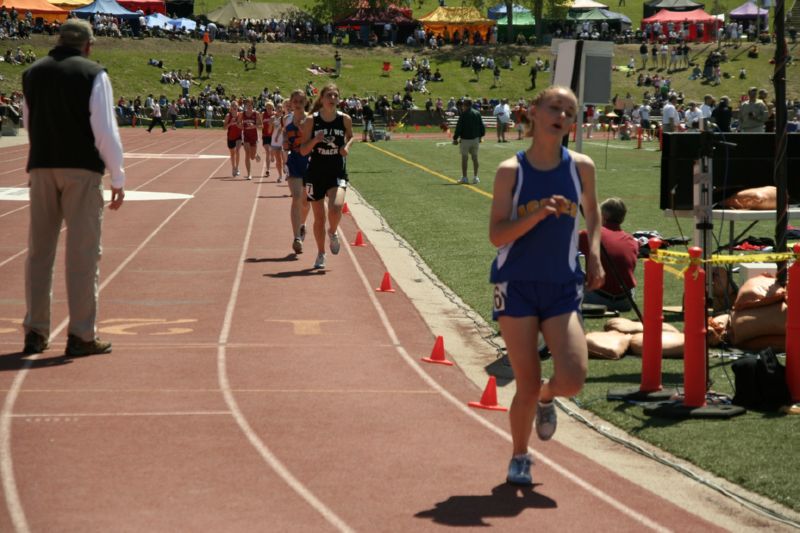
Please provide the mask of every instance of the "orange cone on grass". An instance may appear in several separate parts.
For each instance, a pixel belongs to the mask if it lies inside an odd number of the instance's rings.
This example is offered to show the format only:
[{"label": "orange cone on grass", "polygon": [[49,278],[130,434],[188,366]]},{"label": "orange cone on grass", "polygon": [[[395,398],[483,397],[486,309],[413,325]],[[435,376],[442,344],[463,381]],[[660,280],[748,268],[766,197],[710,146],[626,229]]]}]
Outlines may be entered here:
[{"label": "orange cone on grass", "polygon": [[361,231],[358,231],[355,240],[351,245],[354,246],[362,247],[367,246],[365,242],[364,241],[363,236]]},{"label": "orange cone on grass", "polygon": [[481,398],[480,402],[467,402],[470,407],[499,411],[507,411],[507,407],[501,406],[497,403],[496,382],[495,376],[490,376]]},{"label": "orange cone on grass", "polygon": [[430,356],[421,358],[421,360],[426,362],[451,366],[453,365],[453,362],[447,360],[445,354],[444,349],[443,336],[438,336],[436,340]]},{"label": "orange cone on grass", "polygon": [[391,279],[389,273],[385,271],[380,287],[375,290],[381,292],[388,292],[392,293],[396,290],[392,288]]}]

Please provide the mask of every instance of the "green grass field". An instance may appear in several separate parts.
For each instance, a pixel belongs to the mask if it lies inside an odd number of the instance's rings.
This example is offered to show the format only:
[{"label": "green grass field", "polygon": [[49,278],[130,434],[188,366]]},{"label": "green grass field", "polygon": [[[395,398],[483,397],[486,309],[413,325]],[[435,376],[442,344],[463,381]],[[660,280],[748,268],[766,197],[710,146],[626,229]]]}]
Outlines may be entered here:
[{"label": "green grass field", "polygon": [[[353,186],[384,216],[393,229],[406,238],[444,283],[485,319],[490,320],[491,290],[488,281],[489,266],[495,252],[488,240],[488,221],[494,170],[499,162],[527,145],[523,140],[503,145],[494,142],[490,133],[480,150],[482,183],[474,188],[454,184],[461,172],[457,149],[443,140],[406,139],[402,133],[393,140],[372,145],[356,143],[348,166]],[[639,406],[605,400],[608,389],[635,386],[641,381],[641,358],[628,356],[618,361],[591,360],[588,383],[575,402],[635,436],[744,487],[800,511],[800,491],[794,479],[800,465],[795,446],[800,433],[800,418],[752,412],[728,421],[689,420],[678,421],[646,417]],[[609,144],[607,164],[605,141],[594,140],[584,143],[584,150],[598,165],[598,197],[620,196],[630,209],[624,226],[628,231],[657,230],[667,238],[692,232],[690,220],[664,217],[658,208],[660,155],[654,142],[637,151],[634,142],[613,141]],[[718,392],[732,394],[733,375],[727,359],[711,358],[712,389]],[[683,386],[683,361],[664,359],[661,380],[666,385]],[[683,281],[667,273],[664,288],[665,305],[681,305]],[[773,236],[775,227],[762,222],[750,234]],[[637,301],[642,307],[642,263],[636,270],[639,286]],[[588,330],[602,329],[603,319],[587,319]],[[666,314],[665,319],[681,326],[679,315]],[[408,162],[426,167],[422,170]],[[632,312],[624,315],[636,318]]]},{"label": "green grass field", "polygon": [[[312,64],[333,67],[335,49],[329,45],[281,44],[259,44],[257,68],[246,71],[237,56],[242,44],[216,42],[209,48],[215,59],[211,84],[223,83],[229,95],[258,95],[264,87],[280,86],[284,95],[296,88],[302,88],[310,79],[318,86],[335,80],[343,94],[376,95],[402,92],[407,76],[400,68],[403,58],[414,53],[429,58],[433,67],[441,70],[445,82],[428,84],[433,99],[463,96],[516,99],[533,97],[536,91],[531,89],[527,67],[503,70],[500,87],[493,87],[493,79],[489,72],[482,73],[478,81],[470,69],[460,67],[461,58],[478,50],[496,57],[508,55],[514,58],[525,52],[530,58],[550,57],[549,48],[524,46],[448,47],[436,52],[411,50],[404,47],[372,49],[345,47],[339,49],[343,59],[343,72],[340,78],[313,75],[307,69]],[[116,96],[130,98],[152,94],[176,98],[180,92],[179,86],[160,84],[160,70],[147,64],[150,58],[162,59],[166,69],[196,70],[196,57],[203,45],[198,41],[170,41],[165,39],[123,40],[100,38],[91,56],[108,68]],[[774,94],[770,80],[773,70],[767,59],[775,52],[770,46],[762,46],[760,59],[747,59],[744,54],[724,65],[723,71],[733,75],[716,88],[690,79],[688,70],[672,74],[673,87],[691,100],[700,100],[706,92],[718,97],[727,94],[734,101],[752,85],[762,87]],[[636,77],[615,70],[612,74],[611,94],[642,96],[645,88],[635,86]],[[20,89],[23,66],[0,63],[0,91],[8,93]],[[787,97],[800,100],[800,68],[793,64],[787,70]],[[54,43],[53,37],[36,36],[19,45],[32,48],[39,57],[44,56]],[[638,48],[634,45],[616,46],[614,64],[624,65],[632,54],[638,58]],[[383,61],[391,62],[395,69],[390,76],[381,76]],[[744,66],[749,74],[748,79],[740,80],[735,75]],[[424,107],[425,95],[414,94],[417,107]],[[538,77],[539,88],[549,83],[546,73]],[[705,47],[694,47],[692,54],[698,54]],[[732,59],[737,52],[730,48],[729,55]],[[195,87],[191,93],[196,94],[200,87]]]}]

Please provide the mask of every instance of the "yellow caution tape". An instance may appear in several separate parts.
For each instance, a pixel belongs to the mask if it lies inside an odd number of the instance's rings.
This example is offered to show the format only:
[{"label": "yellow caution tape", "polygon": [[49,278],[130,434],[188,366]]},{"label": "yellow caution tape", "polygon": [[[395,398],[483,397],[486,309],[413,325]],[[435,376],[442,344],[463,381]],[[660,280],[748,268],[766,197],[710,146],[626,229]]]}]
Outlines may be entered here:
[{"label": "yellow caution tape", "polygon": [[[709,259],[704,261],[698,258],[697,262],[714,265],[720,265],[744,263],[771,263],[791,261],[796,259],[796,254],[789,252],[783,253],[771,253],[726,255],[716,254]],[[658,249],[654,252],[651,252],[650,258],[655,261],[666,264],[689,265],[692,261],[688,253],[684,252],[677,252]]]}]

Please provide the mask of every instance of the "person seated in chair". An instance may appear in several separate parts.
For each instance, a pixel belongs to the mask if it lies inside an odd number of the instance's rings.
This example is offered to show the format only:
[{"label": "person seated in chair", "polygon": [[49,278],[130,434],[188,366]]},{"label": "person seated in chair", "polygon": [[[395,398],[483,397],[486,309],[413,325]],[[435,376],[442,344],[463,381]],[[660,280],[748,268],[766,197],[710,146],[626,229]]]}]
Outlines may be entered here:
[{"label": "person seated in chair", "polygon": [[[639,245],[637,240],[621,228],[627,212],[624,202],[618,198],[608,198],[600,204],[602,222],[601,235],[601,245],[605,251],[601,256],[601,263],[606,273],[605,284],[598,289],[585,293],[583,303],[599,305],[604,305],[609,311],[629,311],[632,307],[630,301],[634,296],[635,292],[636,280],[634,273],[638,258]],[[588,254],[588,239],[585,229],[579,233],[579,249],[584,255]]]}]

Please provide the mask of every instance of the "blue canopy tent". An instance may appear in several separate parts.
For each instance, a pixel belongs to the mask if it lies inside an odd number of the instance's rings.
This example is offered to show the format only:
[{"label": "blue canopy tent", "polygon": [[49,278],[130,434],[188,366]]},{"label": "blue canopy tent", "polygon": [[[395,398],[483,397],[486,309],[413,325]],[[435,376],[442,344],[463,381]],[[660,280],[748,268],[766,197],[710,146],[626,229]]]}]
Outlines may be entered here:
[{"label": "blue canopy tent", "polygon": [[77,17],[86,19],[96,14],[103,14],[123,18],[138,19],[138,14],[128,10],[120,5],[116,0],[95,0],[94,2],[86,6],[72,10]]},{"label": "blue canopy tent", "polygon": [[167,22],[171,25],[175,27],[175,29],[184,30],[189,32],[194,31],[197,27],[196,21],[186,18],[179,18],[175,19],[171,19]]},{"label": "blue canopy tent", "polygon": [[145,17],[146,25],[148,28],[152,28],[156,27],[164,29],[167,24],[171,23],[172,19],[160,13],[153,13]]},{"label": "blue canopy tent", "polygon": [[[507,17],[507,8],[505,3],[500,3],[488,9],[488,18],[495,20]],[[512,11],[515,16],[519,14],[530,14],[531,10],[522,6],[516,4],[512,4]]]}]

